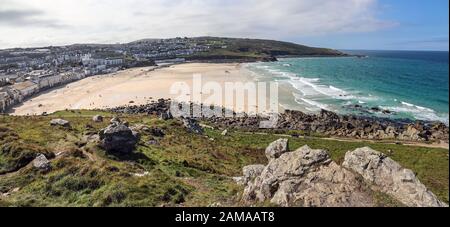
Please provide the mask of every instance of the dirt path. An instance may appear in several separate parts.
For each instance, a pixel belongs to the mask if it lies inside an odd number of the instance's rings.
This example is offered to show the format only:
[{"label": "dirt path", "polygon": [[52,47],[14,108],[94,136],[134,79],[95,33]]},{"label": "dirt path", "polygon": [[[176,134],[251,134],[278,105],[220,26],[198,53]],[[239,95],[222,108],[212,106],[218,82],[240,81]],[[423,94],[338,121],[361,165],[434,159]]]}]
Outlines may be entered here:
[{"label": "dirt path", "polygon": [[[331,141],[350,142],[364,142],[377,144],[397,144],[397,142],[393,141],[378,141],[372,140],[356,139],[348,138],[350,139],[342,138],[335,138],[331,137],[327,138],[309,137],[300,136],[299,138],[311,138],[325,140]],[[447,143],[436,143],[430,144],[418,142],[404,141],[397,141],[402,144],[400,145],[409,146],[421,147],[432,148],[439,148],[449,150],[449,144]],[[286,137],[290,137],[292,138],[294,136],[283,134],[270,134],[272,135]],[[269,135],[269,133],[250,133],[249,131],[248,135],[249,134]]]},{"label": "dirt path", "polygon": [[[441,143],[437,144],[437,143],[430,144],[418,142],[402,141],[397,141],[402,144],[400,145],[409,146],[421,147],[432,148],[440,148],[449,150],[449,144],[447,143]],[[373,143],[392,144],[397,144],[397,142],[389,141],[378,141],[370,140],[354,139],[334,138],[322,138],[320,139],[328,140],[346,142],[366,142]]]}]

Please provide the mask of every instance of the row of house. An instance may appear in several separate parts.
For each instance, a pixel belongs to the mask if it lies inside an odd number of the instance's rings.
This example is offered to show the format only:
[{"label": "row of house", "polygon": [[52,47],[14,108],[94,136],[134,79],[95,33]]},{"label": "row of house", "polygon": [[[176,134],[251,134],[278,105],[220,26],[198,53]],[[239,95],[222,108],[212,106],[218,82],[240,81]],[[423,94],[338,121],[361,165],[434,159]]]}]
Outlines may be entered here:
[{"label": "row of house", "polygon": [[20,95],[18,91],[7,87],[0,87],[0,112],[5,112],[9,106],[11,106],[19,102],[20,98]]},{"label": "row of house", "polygon": [[0,112],[5,112],[7,108],[11,106],[21,102],[26,98],[30,97],[35,94],[46,89],[56,86],[69,83],[78,80],[85,78],[85,73],[75,72],[68,71],[70,72],[57,73],[59,74],[44,73],[35,77],[30,76],[28,79],[22,82],[15,83],[12,85],[0,87]]},{"label": "row of house", "polygon": [[88,54],[81,59],[83,65],[88,66],[97,66],[102,65],[107,66],[122,65],[124,62],[123,58],[93,58],[92,55]]}]

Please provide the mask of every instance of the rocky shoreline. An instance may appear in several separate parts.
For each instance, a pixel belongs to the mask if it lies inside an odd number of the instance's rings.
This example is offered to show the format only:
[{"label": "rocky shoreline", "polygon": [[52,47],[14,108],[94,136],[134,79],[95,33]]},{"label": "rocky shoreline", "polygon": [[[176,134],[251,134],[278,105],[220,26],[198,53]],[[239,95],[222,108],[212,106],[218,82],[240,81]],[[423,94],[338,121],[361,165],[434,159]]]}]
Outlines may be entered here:
[{"label": "rocky shoreline", "polygon": [[[377,140],[389,140],[419,142],[449,143],[449,127],[441,122],[415,121],[409,120],[395,120],[386,118],[382,118],[350,115],[339,115],[333,112],[323,110],[317,114],[307,114],[300,111],[287,110],[283,113],[280,113],[275,129],[280,130],[295,130],[307,135],[318,134],[326,136],[332,136],[346,138]],[[236,114],[235,117],[203,117],[199,119],[210,123],[217,127],[227,129],[233,128],[242,130],[255,131],[261,130],[260,123],[267,120],[267,117],[261,116],[250,116],[245,114],[239,115]],[[168,114],[172,100],[166,99],[161,99],[148,104],[136,106],[125,106],[109,109],[107,110],[115,113],[130,114],[155,114],[159,116]],[[191,108],[198,106],[191,103]],[[199,106],[203,109],[203,104]]]}]

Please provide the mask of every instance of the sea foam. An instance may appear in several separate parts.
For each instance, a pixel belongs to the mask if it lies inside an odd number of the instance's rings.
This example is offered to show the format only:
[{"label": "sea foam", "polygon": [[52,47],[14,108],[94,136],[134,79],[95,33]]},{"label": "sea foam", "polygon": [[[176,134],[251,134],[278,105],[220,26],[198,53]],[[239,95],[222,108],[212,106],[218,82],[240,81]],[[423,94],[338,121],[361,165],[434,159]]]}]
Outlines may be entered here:
[{"label": "sea foam", "polygon": [[[289,67],[282,67],[287,63],[283,62],[272,65],[266,65],[271,63],[254,64],[252,68],[256,69],[266,77],[280,82],[289,84],[294,89],[293,96],[296,103],[309,111],[320,111],[320,109],[330,110],[339,112],[344,111],[343,107],[359,104],[366,108],[370,108],[374,106],[380,106],[380,108],[397,113],[389,116],[396,117],[402,117],[404,113],[408,117],[420,120],[435,121],[440,121],[448,125],[448,115],[443,115],[430,108],[399,100],[394,97],[390,98],[381,96],[383,94],[366,93],[351,89],[352,90],[343,89],[337,85],[325,83],[321,78],[303,75],[304,73],[302,69],[296,69],[293,64]],[[374,113],[379,116],[387,117],[381,113]]]}]

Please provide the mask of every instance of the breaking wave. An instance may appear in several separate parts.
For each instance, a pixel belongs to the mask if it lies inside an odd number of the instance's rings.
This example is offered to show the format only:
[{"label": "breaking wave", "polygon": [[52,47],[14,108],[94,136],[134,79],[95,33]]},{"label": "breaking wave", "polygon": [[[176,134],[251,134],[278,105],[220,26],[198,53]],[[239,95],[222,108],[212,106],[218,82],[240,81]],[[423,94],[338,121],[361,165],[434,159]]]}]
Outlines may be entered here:
[{"label": "breaking wave", "polygon": [[[449,125],[449,118],[448,114],[444,115],[438,113],[432,109],[400,100],[394,97],[389,98],[380,96],[370,93],[359,92],[352,89],[347,90],[333,84],[325,84],[320,78],[306,77],[296,72],[289,71],[291,67],[282,67],[285,65],[276,63],[272,66],[257,64],[253,64],[249,68],[257,68],[257,73],[261,73],[272,80],[283,83],[289,84],[294,90],[293,94],[295,103],[312,112],[319,111],[322,109],[340,112],[342,111],[348,113],[348,110],[345,110],[345,106],[353,106],[360,105],[369,110],[373,107],[378,107],[395,113],[393,116],[413,118],[418,120],[435,121],[439,121]],[[373,113],[377,115],[382,113]]]}]

